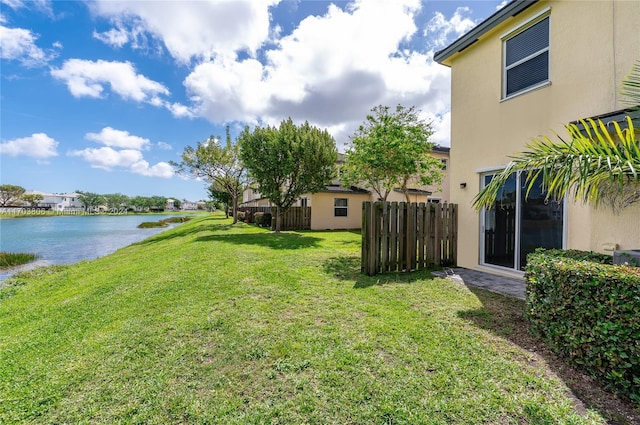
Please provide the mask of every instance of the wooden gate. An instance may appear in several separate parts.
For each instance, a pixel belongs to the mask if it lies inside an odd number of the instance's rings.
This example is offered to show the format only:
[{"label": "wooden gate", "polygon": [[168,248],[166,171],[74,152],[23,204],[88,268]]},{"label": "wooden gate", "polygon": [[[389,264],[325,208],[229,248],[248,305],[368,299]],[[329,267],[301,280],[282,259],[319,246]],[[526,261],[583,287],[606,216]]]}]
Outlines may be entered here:
[{"label": "wooden gate", "polygon": [[456,264],[457,234],[457,204],[433,203],[364,202],[362,214],[362,244],[361,271],[368,275],[394,271],[409,271],[434,266]]}]

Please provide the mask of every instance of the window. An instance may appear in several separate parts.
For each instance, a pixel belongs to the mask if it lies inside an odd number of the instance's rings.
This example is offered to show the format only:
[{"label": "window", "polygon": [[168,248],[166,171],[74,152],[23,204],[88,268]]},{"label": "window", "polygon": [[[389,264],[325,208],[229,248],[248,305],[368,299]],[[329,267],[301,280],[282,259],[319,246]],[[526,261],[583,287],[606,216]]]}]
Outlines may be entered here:
[{"label": "window", "polygon": [[[517,270],[525,270],[527,255],[537,248],[564,248],[564,200],[546,199],[546,194],[543,190],[540,176],[536,181],[532,189],[527,196],[528,185],[524,175],[513,173],[499,190],[492,208],[483,211],[481,218],[481,264],[497,266]],[[494,174],[487,174],[482,177],[483,185],[487,185],[493,178]]]},{"label": "window", "polygon": [[448,170],[447,169],[447,159],[441,159],[441,169],[444,171]]},{"label": "window", "polygon": [[334,198],[334,216],[339,217],[346,217],[348,212],[348,199],[346,198]]},{"label": "window", "polygon": [[503,97],[506,98],[518,93],[541,85],[549,81],[549,15],[547,17],[537,22],[504,41],[504,64],[503,87]]},{"label": "window", "polygon": [[308,198],[304,197],[303,196],[300,200],[300,206],[303,207],[308,207]]}]

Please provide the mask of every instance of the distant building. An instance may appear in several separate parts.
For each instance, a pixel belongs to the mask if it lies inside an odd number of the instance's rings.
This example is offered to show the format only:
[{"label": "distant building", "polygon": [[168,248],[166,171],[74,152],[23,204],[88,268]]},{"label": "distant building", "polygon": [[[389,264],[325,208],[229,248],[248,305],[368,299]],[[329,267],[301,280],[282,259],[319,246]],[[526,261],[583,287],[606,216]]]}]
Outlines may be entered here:
[{"label": "distant building", "polygon": [[62,193],[60,194],[50,193],[34,190],[27,190],[24,194],[38,194],[43,196],[43,200],[39,202],[37,206],[40,207],[50,208],[59,211],[66,209],[82,208],[83,206],[82,202],[80,202],[78,193]]}]

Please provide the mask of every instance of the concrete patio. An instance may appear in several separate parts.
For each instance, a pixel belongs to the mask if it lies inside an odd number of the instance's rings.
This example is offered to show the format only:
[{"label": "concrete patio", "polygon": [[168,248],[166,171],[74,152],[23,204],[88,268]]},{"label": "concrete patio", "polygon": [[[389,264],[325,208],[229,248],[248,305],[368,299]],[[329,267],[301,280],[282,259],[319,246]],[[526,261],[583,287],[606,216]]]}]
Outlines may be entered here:
[{"label": "concrete patio", "polygon": [[463,268],[448,268],[444,270],[431,273],[439,277],[445,277],[453,280],[468,286],[478,287],[484,289],[509,296],[521,299],[525,299],[525,283],[524,279],[510,277],[497,275],[480,271]]}]

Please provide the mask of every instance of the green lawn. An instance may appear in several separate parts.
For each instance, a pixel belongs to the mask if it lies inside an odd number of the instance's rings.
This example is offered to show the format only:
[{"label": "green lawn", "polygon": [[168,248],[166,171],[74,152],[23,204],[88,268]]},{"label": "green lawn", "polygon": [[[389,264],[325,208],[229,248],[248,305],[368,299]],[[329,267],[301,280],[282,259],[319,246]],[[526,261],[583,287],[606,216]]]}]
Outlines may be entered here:
[{"label": "green lawn", "polygon": [[98,260],[31,271],[13,279],[0,293],[0,423],[70,423],[369,424],[564,424],[605,423],[596,411],[577,414],[565,384],[530,354],[481,323],[491,323],[493,313],[483,307],[483,298],[496,297],[423,272],[370,278],[359,274],[360,235],[353,232],[289,232],[278,235],[242,223],[234,226],[220,216],[195,219]]}]

